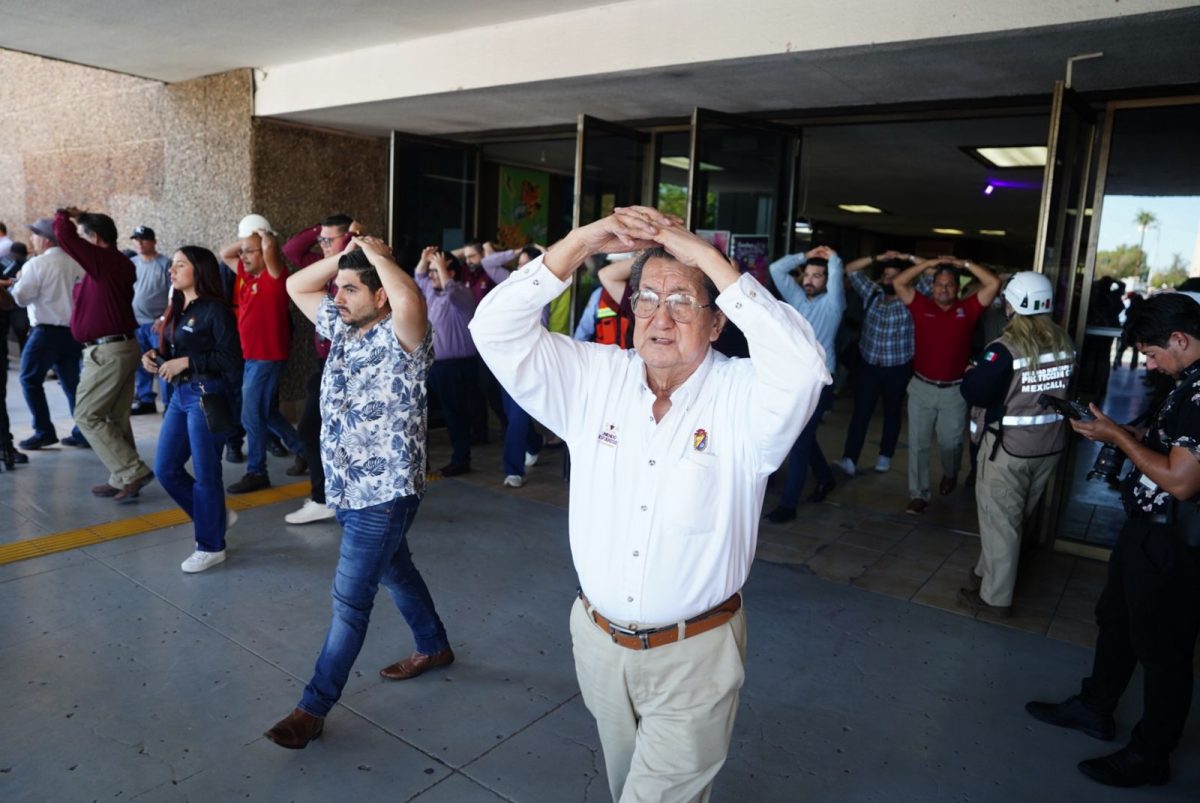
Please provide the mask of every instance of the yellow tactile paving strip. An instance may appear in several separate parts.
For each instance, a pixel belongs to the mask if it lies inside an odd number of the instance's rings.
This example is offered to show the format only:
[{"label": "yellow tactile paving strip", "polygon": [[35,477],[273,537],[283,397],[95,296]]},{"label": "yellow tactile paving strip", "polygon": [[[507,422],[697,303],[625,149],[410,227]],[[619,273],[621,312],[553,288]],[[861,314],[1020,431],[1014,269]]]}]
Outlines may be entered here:
[{"label": "yellow tactile paving strip", "polygon": [[[52,554],[187,523],[190,519],[181,509],[174,508],[164,511],[159,511],[56,533],[6,545],[0,545],[0,565]],[[296,499],[308,495],[311,486],[306,480],[283,486],[275,487],[233,497],[227,497],[226,503],[229,508],[239,511]]]}]

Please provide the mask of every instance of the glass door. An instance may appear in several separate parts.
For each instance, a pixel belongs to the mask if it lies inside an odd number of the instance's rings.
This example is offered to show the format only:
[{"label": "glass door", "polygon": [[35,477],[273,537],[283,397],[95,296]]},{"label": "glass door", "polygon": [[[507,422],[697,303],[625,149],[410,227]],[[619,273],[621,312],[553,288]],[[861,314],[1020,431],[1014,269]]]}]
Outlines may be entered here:
[{"label": "glass door", "polygon": [[[585,225],[608,215],[618,206],[639,205],[645,203],[646,165],[649,136],[643,132],[581,114],[577,126],[573,227]],[[571,334],[582,310],[595,286],[594,275],[586,271],[575,271],[571,290],[551,304],[550,330]]]},{"label": "glass door", "polygon": [[[1200,96],[1182,98],[1113,102],[1107,108],[1099,158],[1081,296],[1075,331],[1081,376],[1077,386],[1081,398],[1097,402],[1108,416],[1126,423],[1152,410],[1173,384],[1161,374],[1146,374],[1136,351],[1121,348],[1120,323],[1124,309],[1152,293],[1200,285],[1200,235],[1200,161],[1194,157],[1200,147]],[[1062,494],[1056,547],[1063,551],[1102,556],[1111,548],[1124,517],[1117,489],[1093,468],[1101,445],[1075,438],[1063,462],[1066,493]]]},{"label": "glass door", "polygon": [[433,244],[450,251],[461,246],[474,235],[478,218],[477,200],[478,148],[472,145],[392,131],[391,166],[392,178],[389,195],[391,245],[401,266],[410,268],[415,265],[423,248]]},{"label": "glass door", "polygon": [[797,129],[760,120],[697,108],[693,115],[688,171],[687,224],[740,264],[744,270],[753,270],[766,285],[765,263],[792,250],[795,176],[799,160],[799,138]]}]

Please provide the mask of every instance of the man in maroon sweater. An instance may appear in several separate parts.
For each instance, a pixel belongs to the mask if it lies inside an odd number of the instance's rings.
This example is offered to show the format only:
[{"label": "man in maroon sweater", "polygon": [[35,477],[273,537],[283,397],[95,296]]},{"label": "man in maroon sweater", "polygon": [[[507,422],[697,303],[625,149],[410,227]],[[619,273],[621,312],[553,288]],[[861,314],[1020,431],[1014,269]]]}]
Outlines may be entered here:
[{"label": "man in maroon sweater", "polygon": [[92,488],[92,494],[121,502],[137,497],[141,489],[154,478],[151,470],[138,456],[130,423],[130,413],[134,390],[134,377],[141,355],[134,333],[138,325],[132,311],[133,287],[137,273],[131,261],[116,248],[118,231],[111,217],[70,208],[57,210],[53,228],[60,247],[82,267],[86,275],[75,286],[70,328],[72,336],[84,346],[82,372],[76,393],[75,422],[110,473],[108,481]]}]

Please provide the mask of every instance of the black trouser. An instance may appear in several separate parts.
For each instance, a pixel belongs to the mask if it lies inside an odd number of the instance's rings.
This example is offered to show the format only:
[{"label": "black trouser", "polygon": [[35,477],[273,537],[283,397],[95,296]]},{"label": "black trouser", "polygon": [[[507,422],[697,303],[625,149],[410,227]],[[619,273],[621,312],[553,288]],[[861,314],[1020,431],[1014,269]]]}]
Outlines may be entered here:
[{"label": "black trouser", "polygon": [[314,502],[324,505],[326,501],[325,492],[325,476],[321,459],[320,442],[321,425],[320,406],[321,381],[325,363],[319,360],[317,367],[307,380],[305,403],[297,430],[307,457],[311,487],[310,497]]},{"label": "black trouser", "polygon": [[1193,691],[1193,654],[1200,626],[1200,547],[1186,547],[1172,527],[1133,517],[1125,523],[1109,561],[1108,580],[1095,610],[1099,629],[1092,675],[1082,682],[1082,698],[1092,709],[1113,712],[1138,663],[1142,663],[1144,678],[1144,709],[1142,719],[1134,729],[1130,744],[1138,752],[1153,758],[1165,758],[1178,744],[1190,707]]},{"label": "black trouser", "polygon": [[451,464],[469,466],[471,458],[470,390],[477,377],[477,357],[468,357],[435,360],[428,373],[427,382],[429,389],[439,400],[452,446]]},{"label": "black trouser", "polygon": [[12,441],[9,418],[6,405],[8,362],[8,336],[10,328],[11,315],[9,310],[0,310],[0,445],[10,445]]},{"label": "black trouser", "polygon": [[853,413],[847,432],[843,455],[855,463],[859,458],[870,422],[879,396],[883,398],[883,426],[879,454],[890,459],[894,456],[900,430],[905,392],[912,375],[911,362],[889,367],[877,366],[863,360],[855,368],[855,388]]}]

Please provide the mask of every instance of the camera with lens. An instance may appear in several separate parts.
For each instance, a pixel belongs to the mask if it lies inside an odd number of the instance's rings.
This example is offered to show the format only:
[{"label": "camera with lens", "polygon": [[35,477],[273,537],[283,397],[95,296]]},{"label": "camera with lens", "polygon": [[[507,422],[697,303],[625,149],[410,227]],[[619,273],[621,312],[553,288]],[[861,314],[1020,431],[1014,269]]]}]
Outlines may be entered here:
[{"label": "camera with lens", "polygon": [[1120,475],[1126,460],[1126,456],[1118,447],[1111,443],[1105,443],[1102,447],[1095,460],[1092,468],[1088,473],[1086,479],[1090,481],[1094,478],[1102,479],[1111,487],[1115,488],[1119,487]]}]

